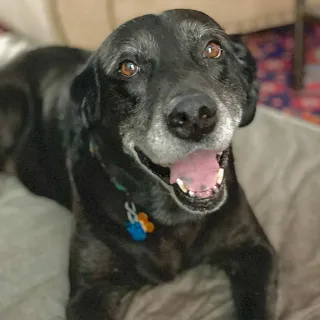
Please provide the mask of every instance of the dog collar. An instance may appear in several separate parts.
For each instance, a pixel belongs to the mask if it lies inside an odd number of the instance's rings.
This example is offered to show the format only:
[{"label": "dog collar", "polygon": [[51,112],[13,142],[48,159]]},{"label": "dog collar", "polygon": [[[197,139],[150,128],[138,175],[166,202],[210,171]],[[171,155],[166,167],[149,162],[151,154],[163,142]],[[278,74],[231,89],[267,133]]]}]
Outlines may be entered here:
[{"label": "dog collar", "polygon": [[146,239],[148,233],[152,233],[154,231],[155,227],[153,223],[149,221],[148,215],[144,212],[137,212],[136,205],[131,199],[130,195],[127,189],[117,181],[115,177],[110,177],[107,169],[102,160],[102,157],[99,151],[97,146],[95,145],[91,139],[90,140],[89,149],[92,156],[96,157],[100,163],[105,172],[109,177],[111,182],[115,187],[119,191],[125,193],[126,197],[126,200],[124,204],[124,207],[126,211],[128,220],[125,225],[127,231],[130,235],[133,240],[138,241],[142,241]]}]

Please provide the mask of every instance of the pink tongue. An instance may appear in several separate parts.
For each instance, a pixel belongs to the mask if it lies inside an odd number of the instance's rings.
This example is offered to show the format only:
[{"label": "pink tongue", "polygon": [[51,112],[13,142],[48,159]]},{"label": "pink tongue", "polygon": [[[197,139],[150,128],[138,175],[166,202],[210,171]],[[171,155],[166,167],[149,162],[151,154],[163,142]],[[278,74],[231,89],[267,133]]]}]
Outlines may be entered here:
[{"label": "pink tongue", "polygon": [[195,192],[199,191],[203,191],[207,189],[212,188],[216,185],[217,175],[220,167],[218,162],[216,158],[216,152],[209,150],[199,150],[190,154],[184,158],[174,163],[170,168],[170,184],[174,184],[178,178],[182,180],[187,188],[191,191]]}]

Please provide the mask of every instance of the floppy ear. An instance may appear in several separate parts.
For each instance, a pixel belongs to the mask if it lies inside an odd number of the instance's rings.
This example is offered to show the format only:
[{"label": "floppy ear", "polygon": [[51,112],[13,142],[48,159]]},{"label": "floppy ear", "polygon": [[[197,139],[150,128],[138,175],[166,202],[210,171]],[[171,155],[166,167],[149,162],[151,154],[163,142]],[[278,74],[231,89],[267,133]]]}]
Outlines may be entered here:
[{"label": "floppy ear", "polygon": [[240,36],[231,36],[231,40],[233,41],[233,45],[235,54],[240,63],[242,71],[243,78],[247,85],[247,92],[246,101],[243,108],[242,118],[239,125],[241,127],[248,125],[253,119],[255,115],[257,102],[259,93],[259,84],[256,75],[256,62],[246,46],[243,42]]},{"label": "floppy ear", "polygon": [[71,84],[70,93],[71,100],[77,105],[81,114],[82,120],[84,125],[88,128],[93,126],[100,118],[100,85],[98,77],[96,62],[90,59],[83,69],[79,72]]}]

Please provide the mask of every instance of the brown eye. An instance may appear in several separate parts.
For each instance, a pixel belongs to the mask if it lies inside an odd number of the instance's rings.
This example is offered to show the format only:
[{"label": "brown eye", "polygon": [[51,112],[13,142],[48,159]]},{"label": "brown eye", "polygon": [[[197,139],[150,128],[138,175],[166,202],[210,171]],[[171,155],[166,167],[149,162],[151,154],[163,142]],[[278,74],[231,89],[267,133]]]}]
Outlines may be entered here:
[{"label": "brown eye", "polygon": [[120,69],[121,74],[126,77],[131,77],[135,75],[139,72],[139,67],[134,63],[130,61],[126,61],[121,64]]},{"label": "brown eye", "polygon": [[213,42],[209,42],[204,51],[203,56],[206,58],[219,58],[221,55],[222,51],[221,47],[217,44]]}]

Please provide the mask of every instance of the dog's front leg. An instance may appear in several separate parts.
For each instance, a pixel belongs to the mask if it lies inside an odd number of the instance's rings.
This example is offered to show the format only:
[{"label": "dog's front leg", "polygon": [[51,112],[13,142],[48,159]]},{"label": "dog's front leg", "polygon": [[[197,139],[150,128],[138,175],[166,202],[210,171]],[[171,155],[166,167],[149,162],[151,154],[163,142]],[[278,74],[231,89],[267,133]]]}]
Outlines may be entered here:
[{"label": "dog's front leg", "polygon": [[271,320],[275,319],[276,287],[277,277],[276,256],[272,248],[267,244],[249,245],[245,247],[234,250],[229,254],[222,267],[226,272],[230,279],[237,317],[237,320]]},{"label": "dog's front leg", "polygon": [[67,316],[67,320],[112,320],[120,299],[123,297],[128,290],[123,287],[116,286],[105,283],[101,283],[98,285],[89,287],[85,287],[81,289],[72,296],[71,297],[68,303],[66,311]]}]

